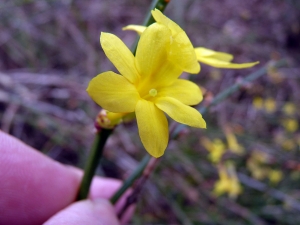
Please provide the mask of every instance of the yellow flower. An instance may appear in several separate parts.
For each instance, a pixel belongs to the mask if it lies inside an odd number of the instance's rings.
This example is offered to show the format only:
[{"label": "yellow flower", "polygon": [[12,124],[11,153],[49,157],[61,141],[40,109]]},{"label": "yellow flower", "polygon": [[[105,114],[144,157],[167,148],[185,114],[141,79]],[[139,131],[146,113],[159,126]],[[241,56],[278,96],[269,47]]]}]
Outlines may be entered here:
[{"label": "yellow flower", "polygon": [[225,133],[226,138],[227,140],[228,146],[231,151],[236,154],[240,154],[244,153],[244,149],[243,146],[240,145],[237,140],[235,135],[228,129],[227,130]]},{"label": "yellow flower", "polygon": [[[126,46],[119,38],[112,34],[106,33],[101,33],[100,42],[103,49],[106,55],[115,66],[121,74],[121,76],[111,71],[104,72],[92,79],[88,86],[87,91],[94,101],[103,108],[111,112],[118,113],[128,113],[135,112],[140,136],[142,142],[147,151],[154,157],[158,157],[162,156],[167,146],[169,137],[168,130],[168,122],[164,112],[176,121],[191,126],[201,128],[205,128],[206,124],[200,113],[195,109],[189,106],[198,104],[202,99],[202,94],[198,86],[190,81],[179,79],[178,78],[183,70],[192,71],[197,71],[197,61],[194,62],[193,55],[188,53],[189,48],[194,49],[187,43],[182,49],[177,46],[172,39],[171,30],[163,25],[155,23],[148,27],[142,35],[137,47],[136,56],[134,56]],[[186,56],[183,58],[179,55]]]},{"label": "yellow flower", "polygon": [[216,183],[213,192],[216,196],[219,196],[225,193],[228,193],[230,198],[236,198],[242,191],[242,189],[237,176],[236,173],[234,166],[231,164],[230,164],[225,168],[224,166],[220,166],[219,169],[219,178],[220,178]]},{"label": "yellow flower", "polygon": [[298,130],[298,123],[296,119],[288,118],[282,120],[282,125],[284,126],[285,130],[291,133],[296,132],[294,131]]},{"label": "yellow flower", "polygon": [[212,141],[207,138],[203,137],[201,140],[201,144],[209,151],[209,156],[210,160],[214,163],[218,163],[222,158],[225,152],[225,146],[221,139],[215,139]]},{"label": "yellow flower", "polygon": [[271,157],[265,152],[260,151],[258,150],[254,150],[256,151],[252,152],[251,157],[253,160],[260,164],[269,163],[271,161]]},{"label": "yellow flower", "polygon": [[[194,48],[196,54],[197,60],[202,63],[218,68],[226,68],[237,69],[253,67],[255,65],[260,62],[242,63],[244,64],[231,63],[233,56],[229,54],[221,52],[217,52],[212,50],[201,47]],[[183,38],[187,38],[185,32],[173,21],[164,15],[157,9],[152,10],[152,15],[157,23],[162,24],[170,28],[172,32],[172,38],[177,40],[179,49],[184,46],[181,42]],[[146,28],[146,27],[138,25],[129,25],[125,27],[124,26],[123,30],[131,30],[135,31],[139,34],[142,34]]]},{"label": "yellow flower", "polygon": [[271,183],[276,184],[280,181],[282,180],[283,176],[283,175],[282,171],[275,169],[273,169],[269,171],[269,179]]},{"label": "yellow flower", "polygon": [[230,187],[230,180],[228,175],[224,168],[223,168],[219,170],[219,178],[220,178],[215,184],[214,191],[213,191],[215,195],[219,196],[227,192]]},{"label": "yellow flower", "polygon": [[264,103],[264,107],[267,113],[273,113],[275,112],[277,107],[276,102],[273,98],[269,98],[265,99]]},{"label": "yellow flower", "polygon": [[253,99],[253,103],[252,103],[255,109],[259,110],[263,109],[263,99],[260,97],[256,97]]},{"label": "yellow flower", "polygon": [[292,102],[288,102],[284,104],[283,109],[284,113],[289,116],[291,116],[295,114],[296,114],[296,110],[297,112],[295,104],[291,103]]},{"label": "yellow flower", "polygon": [[285,139],[281,144],[282,148],[285,150],[290,151],[296,148],[297,147],[295,141],[292,139]]}]

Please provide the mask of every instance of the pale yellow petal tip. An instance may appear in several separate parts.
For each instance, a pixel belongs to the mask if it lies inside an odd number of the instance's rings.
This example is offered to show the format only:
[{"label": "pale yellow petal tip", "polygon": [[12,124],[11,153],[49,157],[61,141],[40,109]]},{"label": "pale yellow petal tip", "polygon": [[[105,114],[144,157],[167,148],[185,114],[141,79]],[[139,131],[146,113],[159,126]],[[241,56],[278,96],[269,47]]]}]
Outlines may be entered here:
[{"label": "pale yellow petal tip", "polygon": [[156,9],[151,10],[152,15],[154,14],[152,13],[157,14],[163,14],[159,9],[155,8]]},{"label": "pale yellow petal tip", "polygon": [[[261,62],[258,61],[254,62],[247,63],[235,64],[238,66],[239,64],[241,69],[246,68],[250,68],[260,63]],[[234,63],[231,64],[234,65]],[[238,67],[237,69],[239,69]]]},{"label": "pale yellow petal tip", "polygon": [[202,118],[203,120],[201,123],[201,128],[203,129],[207,129],[207,125],[205,120]]},{"label": "pale yellow petal tip", "polygon": [[158,150],[154,151],[151,151],[146,149],[149,154],[150,155],[155,158],[159,158],[163,156],[165,152],[165,149],[161,151],[156,151]]},{"label": "pale yellow petal tip", "polygon": [[100,42],[101,44],[104,40],[105,42],[105,39],[110,39],[111,36],[115,36],[113,34],[105,32],[101,32],[100,35]]},{"label": "pale yellow petal tip", "polygon": [[163,156],[167,147],[166,145],[164,148],[157,149],[156,147],[155,149],[152,147],[148,146],[148,150],[144,144],[144,146],[146,150],[149,154],[150,155],[155,158],[159,158]]},{"label": "pale yellow petal tip", "polygon": [[100,39],[102,36],[109,35],[113,35],[107,32],[101,32],[100,35]]},{"label": "pale yellow petal tip", "polygon": [[186,71],[192,74],[199,74],[199,73],[201,69],[200,64],[197,62],[190,71]]},{"label": "pale yellow petal tip", "polygon": [[245,65],[245,68],[249,68],[254,66],[260,63],[261,62],[257,61],[256,62],[242,63],[238,65]]},{"label": "pale yellow petal tip", "polygon": [[129,31],[127,30],[131,31],[134,31],[138,33],[140,35],[144,32],[146,28],[145,26],[137,25],[128,25],[122,28],[123,31]]}]

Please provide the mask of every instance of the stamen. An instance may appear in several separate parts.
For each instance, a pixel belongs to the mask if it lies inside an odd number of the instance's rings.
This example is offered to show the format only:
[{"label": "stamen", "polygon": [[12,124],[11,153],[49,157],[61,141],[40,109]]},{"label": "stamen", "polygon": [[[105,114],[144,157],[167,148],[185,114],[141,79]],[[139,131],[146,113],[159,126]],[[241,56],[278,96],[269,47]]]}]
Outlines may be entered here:
[{"label": "stamen", "polygon": [[149,91],[149,95],[152,95],[150,96],[155,97],[157,94],[157,90],[156,89],[152,89]]}]

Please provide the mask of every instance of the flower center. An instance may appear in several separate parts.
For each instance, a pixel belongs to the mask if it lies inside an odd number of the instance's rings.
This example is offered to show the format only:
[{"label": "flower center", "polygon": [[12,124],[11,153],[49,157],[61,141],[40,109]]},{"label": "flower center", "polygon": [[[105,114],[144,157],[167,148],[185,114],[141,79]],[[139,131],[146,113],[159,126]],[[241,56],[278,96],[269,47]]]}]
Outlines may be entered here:
[{"label": "flower center", "polygon": [[149,95],[153,97],[155,97],[157,94],[157,90],[156,89],[152,89],[149,91]]}]

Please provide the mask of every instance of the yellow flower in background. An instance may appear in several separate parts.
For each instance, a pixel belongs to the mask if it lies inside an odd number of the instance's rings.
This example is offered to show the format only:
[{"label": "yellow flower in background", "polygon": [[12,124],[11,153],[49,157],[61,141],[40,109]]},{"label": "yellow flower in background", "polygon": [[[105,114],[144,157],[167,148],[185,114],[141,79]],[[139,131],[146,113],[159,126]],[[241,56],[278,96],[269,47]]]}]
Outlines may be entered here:
[{"label": "yellow flower in background", "polygon": [[278,133],[277,133],[274,138],[275,143],[279,146],[285,150],[290,151],[295,149],[296,147],[297,149],[297,135],[295,139],[293,138],[288,137],[282,132]]},{"label": "yellow flower in background", "polygon": [[285,103],[283,107],[283,111],[286,115],[291,116],[295,114],[296,112],[296,108],[295,104],[291,103],[292,102],[289,102]]},{"label": "yellow flower in background", "polygon": [[250,171],[253,178],[260,180],[264,179],[267,175],[268,174],[268,170],[264,167],[266,166],[262,166],[262,164],[251,157],[251,158],[247,160],[247,167]]},{"label": "yellow flower in background", "polygon": [[[195,109],[189,106],[198,104],[202,99],[202,93],[197,85],[187,80],[178,79],[183,69],[197,72],[197,67],[192,56],[194,54],[193,49],[186,41],[183,34],[182,42],[186,44],[182,49],[177,46],[172,38],[172,31],[167,27],[161,24],[156,23],[149,26],[142,34],[137,47],[136,56],[134,56],[123,42],[119,38],[112,34],[106,33],[101,33],[100,42],[103,49],[106,55],[122,75],[110,71],[102,73],[92,79],[88,86],[87,91],[93,100],[103,108],[114,113],[128,113],[135,112],[140,136],[142,143],[151,156],[158,157],[162,156],[167,146],[169,137],[168,130],[168,122],[164,113],[168,114],[171,118],[180,123],[199,128],[205,128],[206,124],[200,113]],[[187,49],[191,49],[190,54]]]},{"label": "yellow flower in background", "polygon": [[240,145],[237,140],[235,135],[229,130],[231,129],[226,129],[225,134],[227,141],[229,150],[236,154],[240,154],[244,153],[244,150],[243,146]]},{"label": "yellow flower in background", "polygon": [[253,103],[252,103],[255,109],[259,110],[263,109],[263,104],[264,102],[262,98],[260,97],[256,97],[253,99]]},{"label": "yellow flower in background", "polygon": [[247,161],[247,167],[250,171],[252,176],[256,179],[261,180],[267,178],[268,178],[271,183],[276,184],[281,180],[282,180],[283,174],[281,170],[275,169],[271,169],[269,165],[271,161],[270,157],[267,153],[259,151],[256,151],[252,152],[251,156]]},{"label": "yellow flower in background", "polygon": [[237,176],[236,173],[234,166],[231,164],[229,164],[229,165],[225,167],[223,166],[219,166],[219,179],[215,184],[213,192],[216,196],[219,196],[225,193],[228,193],[230,198],[236,198],[242,191],[242,189]]},{"label": "yellow flower in background", "polygon": [[270,162],[271,161],[271,157],[265,152],[257,150],[256,149],[253,153],[252,151],[251,157],[252,159],[261,164]]},{"label": "yellow flower in background", "polygon": [[267,98],[266,100],[265,98],[264,105],[264,109],[265,109],[267,113],[274,113],[276,110],[277,106],[276,101],[272,98]]},{"label": "yellow flower in background", "polygon": [[[230,62],[233,60],[233,55],[227,54],[229,53],[218,52],[208,49],[202,47],[198,47],[194,49],[198,61],[205,64],[218,68],[224,68],[239,69],[252,67],[260,62],[243,63],[239,64]],[[152,10],[152,15],[157,23],[162,24],[170,28],[172,32],[172,38],[175,42],[178,48],[182,48],[185,45],[187,37],[185,32],[173,21],[164,15],[159,10],[155,9],[156,10]],[[139,34],[142,34],[146,28],[146,27],[138,25],[129,25],[125,27],[124,26],[123,30],[131,30],[135,31]],[[188,73],[190,71],[184,70]]]},{"label": "yellow flower in background", "polygon": [[205,137],[203,137],[200,142],[209,152],[209,159],[214,163],[219,163],[226,150],[224,143],[219,139],[215,139],[212,141],[209,139]]},{"label": "yellow flower in background", "polygon": [[269,177],[270,182],[274,184],[276,184],[280,181],[282,180],[283,176],[283,174],[281,170],[273,169],[271,170],[270,170],[268,175]]},{"label": "yellow flower in background", "polygon": [[282,143],[281,142],[281,147],[285,150],[290,151],[294,150],[297,146],[296,142],[292,139],[284,139]]},{"label": "yellow flower in background", "polygon": [[254,177],[256,179],[261,180],[265,178],[268,174],[268,169],[265,165],[271,161],[271,159],[269,155],[265,152],[257,150],[256,150],[252,152],[250,157],[247,161],[247,167],[250,171],[253,178]]},{"label": "yellow flower in background", "polygon": [[264,110],[268,113],[270,113],[270,114],[275,112],[277,108],[277,104],[275,100],[273,98],[269,98],[263,99],[260,97],[255,97],[252,103],[254,108],[258,110]]},{"label": "yellow flower in background", "polygon": [[286,131],[291,132],[289,133],[294,133],[297,129],[298,131],[298,121],[295,119],[289,118],[285,118],[287,119],[283,119],[282,122],[281,122]]}]

